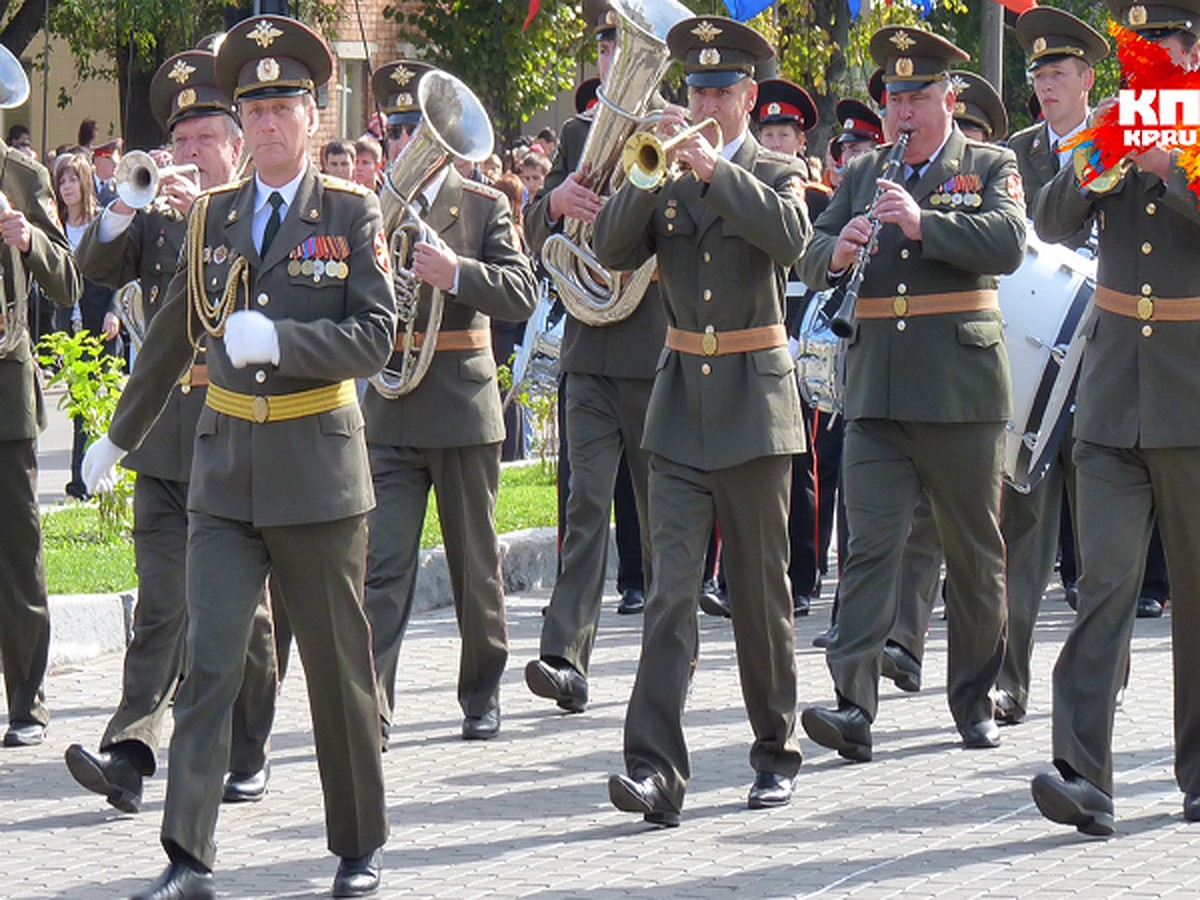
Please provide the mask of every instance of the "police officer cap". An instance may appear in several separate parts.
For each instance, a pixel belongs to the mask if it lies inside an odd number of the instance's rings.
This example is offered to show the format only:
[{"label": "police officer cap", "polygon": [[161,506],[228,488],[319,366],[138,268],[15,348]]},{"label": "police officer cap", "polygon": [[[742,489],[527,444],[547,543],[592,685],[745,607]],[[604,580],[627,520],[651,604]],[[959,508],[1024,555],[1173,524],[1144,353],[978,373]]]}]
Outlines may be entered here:
[{"label": "police officer cap", "polygon": [[1121,25],[1151,39],[1157,39],[1175,31],[1185,31],[1200,36],[1200,0],[1172,0],[1170,4],[1130,2],[1126,0],[1105,0],[1114,18]]},{"label": "police officer cap", "polygon": [[880,110],[886,109],[887,101],[887,89],[884,83],[884,69],[878,66],[872,74],[868,82],[868,92],[872,100]]},{"label": "police officer cap", "polygon": [[374,71],[371,83],[372,93],[386,116],[388,125],[415,125],[420,121],[421,111],[417,102],[417,89],[420,79],[425,73],[434,69],[431,65],[413,60],[402,59],[387,63]]},{"label": "police officer cap", "polygon": [[615,40],[618,16],[609,0],[583,0],[583,16],[587,27],[593,29],[596,41],[607,40]]},{"label": "police officer cap", "polygon": [[91,149],[93,157],[112,157],[122,152],[123,148],[123,140],[120,138],[114,138]]},{"label": "police officer cap", "polygon": [[672,27],[666,37],[672,58],[685,62],[686,83],[691,87],[704,88],[728,87],[746,77],[753,77],[757,67],[774,56],[774,49],[761,35],[743,24],[724,17],[708,16],[682,20]]},{"label": "police officer cap", "polygon": [[189,50],[169,58],[158,69],[152,79],[149,91],[151,112],[162,127],[169,133],[177,123],[186,119],[210,115],[227,114],[236,120],[236,108],[217,86],[214,54],[204,50]]},{"label": "police officer cap", "polygon": [[1035,69],[1043,64],[1069,58],[1078,58],[1092,66],[1109,54],[1109,45],[1101,35],[1084,22],[1069,13],[1049,7],[1032,7],[1021,14],[1017,21],[1016,30],[1018,41],[1028,57],[1030,69]]},{"label": "police officer cap", "polygon": [[316,92],[317,88],[326,83],[331,75],[333,61],[329,48],[320,36],[298,21],[287,17],[263,15],[243,20],[228,32],[217,53],[216,61],[217,79],[222,92],[236,101]]},{"label": "police officer cap", "polygon": [[838,142],[843,143],[869,140],[879,143],[883,142],[882,122],[879,116],[865,104],[856,99],[848,98],[839,101],[836,107],[836,113],[843,130]]},{"label": "police officer cap", "polygon": [[817,109],[811,97],[802,87],[784,79],[771,79],[760,82],[756,104],[753,114],[754,119],[759,125],[792,124],[807,132],[815,127],[818,121]]},{"label": "police officer cap", "polygon": [[930,32],[902,26],[886,26],[875,32],[870,41],[870,53],[876,64],[884,69],[883,80],[888,92],[894,94],[921,90],[930,84],[946,80],[950,67],[970,61],[969,55],[947,40]]},{"label": "police officer cap", "polygon": [[966,71],[951,71],[950,76],[951,89],[956,93],[954,116],[956,122],[963,121],[983,129],[987,141],[999,141],[1006,137],[1008,132],[1008,118],[1002,100],[990,82],[974,72]]},{"label": "police officer cap", "polygon": [[577,114],[582,114],[592,109],[598,101],[597,93],[601,80],[597,77],[592,77],[582,82],[577,86],[574,97],[575,107]]}]

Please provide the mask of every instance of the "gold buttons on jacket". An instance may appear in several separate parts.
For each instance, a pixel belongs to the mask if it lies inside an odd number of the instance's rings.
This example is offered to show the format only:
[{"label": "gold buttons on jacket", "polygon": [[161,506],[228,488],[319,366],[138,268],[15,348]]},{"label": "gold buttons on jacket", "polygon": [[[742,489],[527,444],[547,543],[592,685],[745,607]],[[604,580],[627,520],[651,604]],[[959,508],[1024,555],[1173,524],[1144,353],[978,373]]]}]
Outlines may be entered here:
[{"label": "gold buttons on jacket", "polygon": [[1148,283],[1144,283],[1141,287],[1141,294],[1144,296],[1150,296],[1153,292],[1152,286]]},{"label": "gold buttons on jacket", "polygon": [[669,232],[673,232],[674,228],[674,224],[672,223],[668,223],[665,229]]},{"label": "gold buttons on jacket", "polygon": [[712,299],[712,291],[709,289],[705,289],[702,294],[703,300],[709,303]]},{"label": "gold buttons on jacket", "polygon": [[1141,245],[1141,251],[1143,255],[1150,255],[1153,251],[1153,246],[1151,242],[1147,241]]},{"label": "gold buttons on jacket", "polygon": [[910,252],[908,248],[902,248],[900,254],[901,259],[906,260],[910,258]]},{"label": "gold buttons on jacket", "polygon": [[1151,325],[1147,324],[1142,326],[1141,332],[1144,337],[1150,337],[1153,333],[1153,329]]},{"label": "gold buttons on jacket", "polygon": [[254,377],[255,381],[260,384],[265,383],[267,376],[265,371],[260,369],[255,372]]},{"label": "gold buttons on jacket", "polygon": [[899,283],[896,289],[898,294],[903,295],[907,294],[907,285],[904,283]]},{"label": "gold buttons on jacket", "polygon": [[712,258],[710,251],[705,251],[702,256],[703,262],[710,263]]},{"label": "gold buttons on jacket", "polygon": [[257,304],[261,307],[265,307],[269,302],[269,296],[265,292],[259,294],[256,299]]},{"label": "gold buttons on jacket", "polygon": [[1157,210],[1157,206],[1155,202],[1151,201],[1146,204],[1145,211],[1148,215],[1154,215]]},{"label": "gold buttons on jacket", "polygon": [[159,274],[162,270],[162,266],[160,262],[155,262],[154,267],[154,271]]},{"label": "gold buttons on jacket", "polygon": [[901,319],[897,321],[897,330],[902,332],[906,330],[907,324],[905,319]]},{"label": "gold buttons on jacket", "polygon": [[702,374],[706,376],[711,375],[712,369],[711,365],[708,363],[702,363],[701,370]]}]

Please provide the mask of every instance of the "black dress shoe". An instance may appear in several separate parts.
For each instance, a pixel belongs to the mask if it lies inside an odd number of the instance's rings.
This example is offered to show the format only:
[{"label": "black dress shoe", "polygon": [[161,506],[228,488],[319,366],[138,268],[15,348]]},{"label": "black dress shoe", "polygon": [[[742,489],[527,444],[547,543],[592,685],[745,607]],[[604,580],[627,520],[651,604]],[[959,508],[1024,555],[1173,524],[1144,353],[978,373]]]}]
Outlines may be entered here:
[{"label": "black dress shoe", "polygon": [[1072,610],[1077,610],[1079,594],[1077,582],[1071,582],[1064,585],[1064,600]]},{"label": "black dress shoe", "polygon": [[637,780],[621,774],[614,774],[609,777],[608,786],[610,801],[617,810],[642,814],[645,821],[665,827],[677,827],[680,823],[680,813],[671,806],[652,777]]},{"label": "black dress shoe", "polygon": [[143,776],[126,754],[116,750],[98,753],[92,753],[79,744],[71,744],[65,752],[65,763],[70,773],[79,784],[90,791],[103,795],[110,805],[124,812],[135,813],[139,811],[142,799]]},{"label": "black dress shoe", "polygon": [[1000,734],[998,726],[993,718],[970,724],[960,729],[963,747],[967,749],[992,749],[1000,746]]},{"label": "black dress shoe", "polygon": [[835,622],[829,628],[815,636],[812,641],[812,646],[819,648],[826,648],[832,644],[836,638],[838,633],[838,627]]},{"label": "black dress shoe", "polygon": [[893,681],[898,688],[907,692],[919,692],[921,687],[922,665],[905,648],[895,642],[887,642],[884,648],[881,659],[881,674]]},{"label": "black dress shoe", "polygon": [[727,592],[720,590],[718,583],[712,579],[706,579],[703,583],[699,600],[699,606],[705,614],[717,617],[730,618],[731,614]]},{"label": "black dress shoe", "polygon": [[211,900],[216,897],[212,873],[198,870],[183,863],[173,862],[147,890],[133,896],[130,900]]},{"label": "black dress shoe", "polygon": [[1189,821],[1200,821],[1200,793],[1185,793],[1183,808],[1184,817]]},{"label": "black dress shoe", "polygon": [[222,802],[228,803],[247,802],[255,802],[260,800],[266,795],[269,778],[269,767],[265,765],[262,769],[257,772],[248,774],[244,773],[230,772],[226,778],[223,791]]},{"label": "black dress shoe", "polygon": [[622,594],[617,607],[617,613],[624,615],[637,614],[643,612],[645,604],[644,592],[640,589],[632,588],[627,588]]},{"label": "black dress shoe", "polygon": [[789,804],[792,797],[792,778],[773,772],[759,771],[748,794],[748,808],[757,809],[779,807]]},{"label": "black dress shoe", "polygon": [[864,711],[853,704],[845,703],[834,709],[811,707],[804,709],[801,716],[802,726],[810,738],[820,745],[834,750],[845,759],[863,762],[870,761],[873,755],[872,746],[871,723]]},{"label": "black dress shoe", "polygon": [[36,746],[44,743],[46,727],[38,722],[15,722],[10,724],[3,737],[3,743],[5,747],[21,747]]},{"label": "black dress shoe", "polygon": [[1082,833],[1098,836],[1109,836],[1115,831],[1112,798],[1083,777],[1076,776],[1066,779],[1044,773],[1038,775],[1032,780],[1031,789],[1034,801],[1044,817],[1056,823],[1072,825]]},{"label": "black dress shoe", "polygon": [[1160,618],[1163,614],[1165,603],[1157,598],[1149,596],[1142,596],[1138,597],[1136,618]]},{"label": "black dress shoe", "polygon": [[381,882],[382,860],[382,847],[365,856],[354,858],[342,857],[332,885],[332,896],[336,898],[368,896],[377,892]]},{"label": "black dress shoe", "polygon": [[555,700],[559,707],[569,712],[582,712],[586,707],[588,700],[588,683],[586,678],[573,667],[563,661],[562,665],[543,659],[529,661],[525,668],[525,680],[531,692],[538,696]]},{"label": "black dress shoe", "polygon": [[1026,718],[1026,713],[1017,702],[1011,693],[1004,689],[997,687],[994,697],[994,718],[997,724],[1001,726],[1017,725],[1023,723]]},{"label": "black dress shoe", "polygon": [[496,707],[487,711],[481,716],[466,716],[463,721],[462,728],[462,740],[489,740],[497,736],[500,731],[500,709]]},{"label": "black dress shoe", "polygon": [[811,601],[810,597],[803,595],[797,595],[793,597],[793,613],[794,617],[804,617],[809,615],[811,606]]}]

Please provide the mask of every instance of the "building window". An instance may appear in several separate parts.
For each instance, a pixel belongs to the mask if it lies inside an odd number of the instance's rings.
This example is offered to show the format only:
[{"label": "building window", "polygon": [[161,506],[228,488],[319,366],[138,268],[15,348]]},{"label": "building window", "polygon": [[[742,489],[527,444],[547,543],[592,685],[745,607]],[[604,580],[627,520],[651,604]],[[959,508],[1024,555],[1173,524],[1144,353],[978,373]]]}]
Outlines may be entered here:
[{"label": "building window", "polygon": [[364,60],[341,58],[339,62],[338,85],[336,89],[339,93],[339,136],[353,140],[364,132],[367,120],[367,111],[366,106],[368,90],[367,79],[367,68]]}]

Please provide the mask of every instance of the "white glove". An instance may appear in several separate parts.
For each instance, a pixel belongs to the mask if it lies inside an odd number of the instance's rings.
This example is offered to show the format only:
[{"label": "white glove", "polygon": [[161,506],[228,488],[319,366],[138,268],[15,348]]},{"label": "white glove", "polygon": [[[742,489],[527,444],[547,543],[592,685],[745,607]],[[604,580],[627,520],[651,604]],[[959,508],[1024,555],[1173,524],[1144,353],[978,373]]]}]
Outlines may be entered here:
[{"label": "white glove", "polygon": [[226,321],[224,338],[225,350],[235,368],[242,368],[250,364],[270,363],[279,364],[280,351],[277,333],[273,321],[259,311],[250,310],[233,312]]},{"label": "white glove", "polygon": [[89,494],[112,492],[116,478],[115,467],[128,453],[113,443],[106,432],[87,449],[82,464],[82,476]]}]

